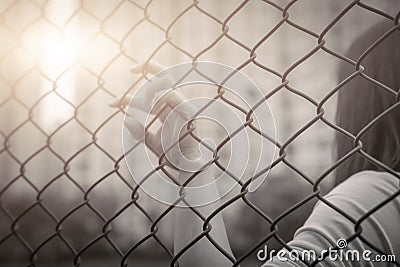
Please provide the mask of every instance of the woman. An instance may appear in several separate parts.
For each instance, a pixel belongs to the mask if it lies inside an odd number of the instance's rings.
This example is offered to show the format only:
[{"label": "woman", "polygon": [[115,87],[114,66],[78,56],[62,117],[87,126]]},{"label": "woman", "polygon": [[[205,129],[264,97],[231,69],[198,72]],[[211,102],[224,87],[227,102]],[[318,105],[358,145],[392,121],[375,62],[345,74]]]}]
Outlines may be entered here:
[{"label": "woman", "polygon": [[[263,266],[298,266],[309,265],[315,261],[324,259],[321,266],[394,266],[400,262],[400,216],[399,175],[394,172],[400,172],[400,107],[398,101],[398,92],[400,88],[400,30],[398,26],[394,28],[384,22],[372,28],[356,40],[348,51],[347,57],[351,59],[362,58],[359,69],[357,64],[343,63],[340,69],[340,87],[339,85],[336,125],[346,131],[337,131],[336,137],[337,145],[337,162],[341,162],[336,171],[336,187],[321,201],[317,203],[312,213],[303,226],[296,233],[293,240],[288,244],[293,250],[295,260],[281,261],[276,257]],[[364,52],[382,36],[388,36],[364,56]],[[391,256],[390,262],[379,261],[382,255],[395,255],[396,263]],[[367,127],[374,119],[378,120],[371,128]],[[295,257],[304,251],[301,261]],[[381,207],[377,205],[386,201],[390,201]],[[373,159],[387,166],[377,165]],[[364,67],[363,74],[356,73]],[[391,111],[381,117],[378,117],[386,111]],[[356,136],[360,136],[359,142],[355,142]],[[342,248],[343,250],[334,251],[333,249]],[[314,252],[313,258],[307,257]]]},{"label": "woman", "polygon": [[[339,90],[337,121],[337,125],[355,136],[372,120],[396,103],[396,95],[383,89],[367,79],[358,75]],[[400,111],[397,107],[393,112],[388,113],[384,118],[362,135],[361,140],[364,145],[363,150],[370,155],[395,170],[400,172]],[[365,69],[364,74],[387,87],[398,91],[400,87],[400,35],[398,27],[362,60],[361,64]],[[348,57],[355,59],[380,37],[392,27],[386,23],[381,23],[372,28],[355,41],[348,52]],[[336,178],[336,185],[355,173],[364,170],[379,170],[380,168],[358,154],[355,154],[337,169]],[[354,148],[353,139],[344,134],[337,132],[337,160]],[[353,65],[347,63],[341,65],[339,76],[341,82],[356,71]]]},{"label": "woman", "polygon": [[[400,172],[400,109],[399,104],[400,72],[400,27],[390,30],[386,24],[380,24],[357,39],[349,50],[348,58],[357,58],[380,37],[387,31],[387,37],[364,56],[361,57],[361,66],[345,63],[341,68],[340,81],[344,81],[338,89],[337,126],[343,130],[337,132],[337,160],[340,164],[336,173],[336,187],[316,205],[312,213],[305,223],[296,233],[293,240],[287,244],[292,250],[282,250],[262,266],[306,266],[318,262],[324,266],[391,266],[398,265],[400,261],[400,176],[395,172]],[[223,220],[219,212],[211,221],[210,236],[225,253],[221,253],[207,238],[203,237],[186,251],[185,247],[202,233],[203,221],[189,209],[175,208],[176,229],[174,253],[180,255],[179,260],[181,266],[231,266],[235,260],[229,245]],[[196,142],[182,141],[183,156],[195,159],[198,155]],[[164,99],[173,107],[184,103],[184,97],[178,93],[172,92]],[[133,120],[127,120],[126,125],[133,135],[140,139],[143,127]],[[134,71],[148,71],[155,73],[161,70],[160,66],[151,63],[135,66]],[[219,201],[199,208],[200,213],[207,218],[219,205]],[[158,134],[147,138],[148,145],[161,148]],[[129,96],[115,101],[112,106],[128,105]],[[187,179],[194,173],[181,171],[179,175],[182,182]],[[176,127],[180,128],[185,122],[176,117]],[[191,110],[189,104],[183,104],[184,109]],[[210,194],[219,195],[216,187]],[[381,261],[384,255],[389,262]],[[368,124],[376,119],[372,126]],[[200,177],[205,180],[213,178]],[[364,68],[362,73],[357,70]]]}]

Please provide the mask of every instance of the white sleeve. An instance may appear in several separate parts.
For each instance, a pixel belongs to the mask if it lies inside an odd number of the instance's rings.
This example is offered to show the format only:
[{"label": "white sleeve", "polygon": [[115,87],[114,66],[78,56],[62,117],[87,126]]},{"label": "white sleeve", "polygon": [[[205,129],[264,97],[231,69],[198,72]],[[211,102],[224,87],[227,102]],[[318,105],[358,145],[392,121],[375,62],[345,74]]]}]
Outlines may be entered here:
[{"label": "white sleeve", "polygon": [[[308,266],[300,260],[294,260],[297,255],[304,255],[306,262],[311,262],[308,255],[320,257],[322,253],[328,254],[330,248],[335,247],[339,239],[347,239],[355,234],[355,226],[353,222],[320,200],[316,205],[312,213],[303,226],[296,232],[293,240],[287,244],[295,251],[291,253],[285,250],[285,257],[274,257],[262,266]],[[330,203],[345,213],[356,221],[384,200],[396,194],[399,190],[399,180],[390,174],[371,171],[364,171],[354,175],[335,188],[324,198]],[[398,263],[400,259],[400,196],[397,197],[373,213],[361,223],[361,236],[382,251],[387,255],[395,255]],[[373,262],[376,256],[381,254],[357,237],[347,244],[343,252],[350,250],[359,252],[360,260],[342,261],[329,256],[317,266],[394,266],[392,262]],[[366,250],[373,252],[369,255],[370,261],[363,260],[362,254]],[[294,255],[291,259],[288,254]]]}]

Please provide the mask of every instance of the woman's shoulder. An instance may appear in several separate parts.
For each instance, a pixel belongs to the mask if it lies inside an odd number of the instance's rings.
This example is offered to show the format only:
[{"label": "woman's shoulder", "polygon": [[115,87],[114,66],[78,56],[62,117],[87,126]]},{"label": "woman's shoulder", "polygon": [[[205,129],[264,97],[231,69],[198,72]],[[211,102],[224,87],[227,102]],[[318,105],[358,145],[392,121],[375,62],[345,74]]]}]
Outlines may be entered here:
[{"label": "woman's shoulder", "polygon": [[391,180],[396,180],[400,181],[400,173],[396,173],[398,174],[398,177],[395,175],[388,172],[383,171],[367,170],[363,170],[352,175],[349,179],[359,178],[359,179],[378,178],[386,179]]},{"label": "woman's shoulder", "polygon": [[[323,197],[324,201],[319,201],[314,208],[314,211],[318,210],[318,214],[332,215],[333,220],[338,220],[338,213],[329,205],[326,203],[331,203],[339,209],[354,218],[357,219],[363,216],[367,211],[372,209],[381,202],[385,202],[387,199],[397,195],[400,189],[399,183],[400,179],[395,175],[385,172],[368,170],[356,173],[334,188],[327,194]],[[396,207],[400,205],[400,197],[396,197],[385,210],[391,209],[391,207]],[[320,218],[315,218],[313,219],[320,220]]]},{"label": "woman's shoulder", "polygon": [[[334,246],[336,240],[347,238],[355,234],[355,228],[356,222],[361,223],[363,236],[377,247],[390,254],[398,253],[400,246],[400,233],[397,222],[400,220],[400,197],[398,193],[400,189],[398,176],[385,172],[371,171],[363,171],[355,174],[336,187],[329,193],[323,197],[324,201],[319,201],[304,226],[297,231],[295,241],[290,244],[298,247],[311,246],[312,248]],[[369,247],[358,238],[356,238],[349,246],[354,249],[361,250]],[[375,211],[366,217],[364,216],[371,211]],[[379,203],[387,203],[380,207]],[[385,201],[389,199],[389,204]]]},{"label": "woman's shoulder", "polygon": [[397,176],[393,174],[386,172],[370,170],[365,170],[354,174],[333,189],[331,192],[339,191],[349,189],[370,189],[387,188],[390,192],[394,192],[400,189],[400,172]]}]

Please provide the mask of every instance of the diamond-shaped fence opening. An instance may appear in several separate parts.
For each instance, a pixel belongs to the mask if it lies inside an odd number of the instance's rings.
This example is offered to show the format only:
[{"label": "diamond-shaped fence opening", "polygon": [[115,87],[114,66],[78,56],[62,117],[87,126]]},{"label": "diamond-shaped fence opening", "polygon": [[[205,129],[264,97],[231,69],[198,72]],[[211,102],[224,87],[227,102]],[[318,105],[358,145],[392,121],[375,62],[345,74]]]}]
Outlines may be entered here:
[{"label": "diamond-shaped fence opening", "polygon": [[[385,42],[385,36],[399,34],[400,1],[394,0],[374,1],[244,0],[215,1],[211,0],[115,0],[107,1],[85,0],[18,0],[0,2],[0,226],[0,266],[173,266],[195,250],[196,245],[207,243],[233,266],[260,266],[256,253],[266,245],[276,251],[281,248],[291,249],[288,243],[310,213],[315,202],[319,200],[329,204],[323,195],[333,187],[334,174],[344,161],[335,158],[334,137],[340,133],[353,143],[352,157],[364,157],[374,166],[396,173],[366,148],[358,147],[381,119],[394,110],[381,110],[378,119],[370,118],[371,128],[359,130],[360,136],[351,136],[334,122],[338,92],[346,90],[345,79],[356,75],[385,92],[394,95],[396,106],[399,101],[398,87],[371,75],[372,66],[363,66],[363,61],[373,50],[375,41]],[[256,84],[260,91],[258,95],[244,85],[238,97],[227,85],[235,76],[230,76],[219,85],[184,85],[181,90],[187,98],[200,97],[212,99],[196,110],[199,117],[213,110],[220,122],[231,120],[229,116],[239,116],[239,120],[226,132],[198,121],[198,132],[189,132],[178,141],[198,142],[199,147],[209,158],[207,176],[220,176],[216,184],[220,190],[226,192],[211,214],[202,215],[202,208],[192,207],[187,211],[199,222],[198,237],[177,250],[177,233],[186,229],[177,222],[174,213],[180,210],[179,204],[189,203],[190,187],[199,173],[182,182],[168,155],[131,137],[123,127],[124,119],[144,114],[129,114],[125,104],[114,110],[109,105],[116,97],[131,94],[152,76],[145,72],[132,73],[131,66],[140,62],[156,62],[168,67],[184,63],[216,62],[241,72]],[[354,41],[370,28],[385,21],[387,27],[373,40],[349,59],[346,52]],[[223,214],[232,254],[209,234],[209,226]],[[342,236],[349,242],[362,236],[359,225],[386,203],[395,199],[399,192],[388,200],[374,203],[375,209],[364,211],[362,219],[354,222],[354,236]],[[257,116],[269,107],[274,117],[275,134],[257,123]],[[156,132],[163,114],[157,113],[150,116],[153,121],[146,130],[146,137]],[[171,200],[168,204],[150,196],[154,187],[161,198]],[[252,180],[259,181],[267,177],[257,190],[250,190]],[[180,185],[179,191],[169,190],[163,185]],[[246,133],[249,143],[241,143],[241,135]],[[240,167],[244,161],[250,161],[243,173]],[[197,76],[208,76],[194,67]],[[243,153],[247,148],[251,153],[247,159]],[[345,76],[338,78],[338,73],[346,70]],[[246,105],[244,98],[251,100],[252,105]],[[122,148],[127,139],[130,147]],[[386,51],[391,55],[400,51]],[[308,264],[319,264],[321,259]]]}]

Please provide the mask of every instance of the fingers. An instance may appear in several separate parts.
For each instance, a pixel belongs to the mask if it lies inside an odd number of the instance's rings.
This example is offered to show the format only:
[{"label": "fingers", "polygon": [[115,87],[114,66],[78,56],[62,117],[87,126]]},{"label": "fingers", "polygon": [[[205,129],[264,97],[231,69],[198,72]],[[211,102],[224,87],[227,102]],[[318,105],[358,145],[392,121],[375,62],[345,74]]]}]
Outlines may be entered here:
[{"label": "fingers", "polygon": [[[147,72],[154,74],[160,72],[166,68],[160,64],[153,62],[140,62],[130,67],[130,71],[134,73]],[[161,90],[168,87],[173,85],[173,81],[170,77],[168,78],[164,77],[161,81],[151,84],[146,96],[143,100],[145,103],[147,100],[147,105],[150,103],[149,100],[153,99],[155,93]],[[114,101],[109,104],[110,107],[118,108],[119,107],[128,105],[131,101],[132,95],[123,96],[117,97]]]},{"label": "fingers", "polygon": [[177,89],[173,89],[166,93],[161,97],[159,99],[154,105],[151,111],[152,114],[156,114],[166,105],[168,106],[165,112],[159,115],[160,121],[164,123],[167,116],[170,115],[181,116],[188,120],[195,114],[195,108],[191,105],[189,100]]},{"label": "fingers", "polygon": [[[154,102],[158,100],[158,99],[162,100],[164,99],[160,98],[162,94],[164,94],[175,85],[175,82],[170,75],[163,75],[160,77],[154,77],[144,84],[142,89],[144,93],[144,100],[147,106],[150,105],[155,104]],[[175,89],[170,92],[174,93],[176,89]],[[162,101],[165,102],[167,101]]]},{"label": "fingers", "polygon": [[146,146],[150,148],[157,156],[161,156],[163,153],[163,148],[161,142],[161,129],[159,129],[156,134],[148,133],[146,135],[145,142]]},{"label": "fingers", "polygon": [[130,70],[131,72],[136,73],[145,72],[145,71],[150,73],[153,74],[160,72],[165,69],[165,67],[155,62],[139,62],[131,67]]},{"label": "fingers", "polygon": [[[178,141],[171,137],[179,129],[186,128],[185,124],[192,118],[195,113],[195,109],[190,102],[179,89],[175,87],[175,82],[168,72],[161,72],[160,75],[154,76],[139,89],[134,96],[129,95],[118,97],[109,105],[112,107],[117,108],[129,105],[134,109],[143,111],[148,114],[157,114],[157,117],[163,125],[160,129],[164,129],[166,135],[171,136],[164,143],[169,144]],[[163,150],[161,143],[161,130],[154,134],[145,131],[144,126],[135,118],[131,116],[125,116],[125,125],[132,137],[137,140],[145,141],[146,145],[159,155],[161,155]],[[138,63],[131,68],[131,72],[142,72],[146,71],[150,73],[157,73],[165,69],[162,65],[152,62],[147,63]],[[168,106],[165,111],[160,112],[166,105]],[[182,133],[177,133],[177,137],[186,131],[183,129]],[[186,142],[180,142],[182,146]],[[128,113],[134,115],[133,111]],[[168,116],[170,119],[166,122]]]},{"label": "fingers", "polygon": [[[188,122],[195,114],[195,108],[180,90],[181,89],[176,87],[176,83],[170,73],[166,71],[158,73],[164,69],[161,65],[154,63],[140,63],[132,66],[131,71],[136,72],[141,72],[145,71],[158,74],[150,79],[137,91],[133,97],[129,95],[115,99],[110,105],[114,107],[120,107],[128,104],[134,109],[143,111],[147,114],[157,115],[157,119],[162,122],[162,127],[154,134],[144,129],[146,122],[140,123],[135,117],[129,116],[125,116],[125,125],[132,137],[137,140],[142,142],[158,156],[165,155],[167,161],[174,166],[180,166],[185,170],[198,169],[190,166],[192,159],[197,159],[199,154],[197,143],[188,134]],[[134,116],[134,113],[130,110],[129,114]],[[191,131],[196,132],[192,128]]]},{"label": "fingers", "polygon": [[[132,107],[143,111],[150,114],[157,114],[164,105],[168,105],[172,109],[178,106],[181,114],[188,118],[189,118],[194,114],[192,106],[188,104],[187,99],[180,90],[179,88],[174,88],[175,82],[171,76],[166,72],[161,75],[154,77],[144,84],[138,95],[135,96],[131,103]],[[151,72],[155,72],[163,70],[163,66],[156,63],[151,62],[147,63],[138,63],[130,69],[135,72],[147,71]],[[109,106],[116,108],[127,105],[131,102],[132,95],[126,95],[115,99]],[[163,122],[165,120],[165,116],[160,116],[160,120]]]},{"label": "fingers", "polygon": [[139,93],[132,98],[132,95],[120,96],[110,103],[110,107],[117,108],[130,104],[131,107],[145,112],[149,114],[155,114],[166,104],[173,108],[184,102],[186,99],[181,92],[179,92],[177,88],[171,89],[175,82],[168,76],[164,76],[150,81],[144,84],[143,87]]},{"label": "fingers", "polygon": [[145,135],[145,133],[144,126],[134,118],[126,116],[125,119],[125,125],[127,129],[128,129],[130,133],[136,140],[140,140],[144,139]]},{"label": "fingers", "polygon": [[156,134],[153,134],[149,132],[145,132],[144,126],[134,118],[132,117],[128,117],[128,115],[125,119],[125,126],[128,130],[134,139],[143,141],[143,138],[147,147],[148,146],[154,153],[156,153],[159,157],[162,153],[163,149],[162,150],[161,139],[161,129],[158,130]]},{"label": "fingers", "polygon": [[[166,72],[154,78],[150,79],[145,85],[144,91],[145,90],[144,102],[148,105],[154,101],[156,94],[161,92],[165,90],[172,89],[176,83],[172,77]],[[187,99],[185,98],[178,88],[174,88],[174,89],[167,93],[163,97],[158,103],[152,103],[157,105],[151,113],[156,113],[164,102],[169,105],[173,108],[182,103]],[[155,62],[140,62],[140,63],[133,65],[130,70],[135,73],[138,73],[146,71],[153,74],[158,73],[166,69],[165,67]]]},{"label": "fingers", "polygon": [[115,99],[115,100],[110,103],[109,106],[114,108],[118,108],[119,107],[128,105],[132,97],[131,95],[126,95],[124,96],[120,96],[116,98]]}]

